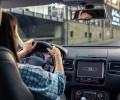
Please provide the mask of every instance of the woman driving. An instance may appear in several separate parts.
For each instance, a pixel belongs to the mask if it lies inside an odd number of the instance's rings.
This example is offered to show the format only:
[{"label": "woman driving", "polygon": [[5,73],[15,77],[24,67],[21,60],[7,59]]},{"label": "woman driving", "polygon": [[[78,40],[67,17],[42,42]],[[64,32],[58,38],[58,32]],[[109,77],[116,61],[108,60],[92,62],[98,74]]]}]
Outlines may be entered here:
[{"label": "woman driving", "polygon": [[43,70],[40,66],[35,66],[27,64],[23,64],[19,63],[19,59],[23,56],[27,54],[33,50],[36,47],[37,43],[35,43],[32,47],[32,42],[35,40],[30,40],[24,43],[23,48],[23,49],[21,52],[17,53],[17,50],[19,38],[17,25],[17,21],[15,17],[13,15],[6,13],[3,12],[2,15],[2,21],[0,31],[0,46],[6,47],[7,48],[11,50],[14,54],[16,58],[18,67],[21,74],[21,76],[24,82],[27,86],[28,88],[33,94],[36,100],[54,100],[63,93],[65,88],[66,78],[64,75],[64,71],[62,61],[61,54],[58,48],[57,48],[53,46],[53,49],[51,50],[47,48],[48,52],[55,57],[55,61],[56,63],[55,68],[55,72],[53,73],[47,72]]}]

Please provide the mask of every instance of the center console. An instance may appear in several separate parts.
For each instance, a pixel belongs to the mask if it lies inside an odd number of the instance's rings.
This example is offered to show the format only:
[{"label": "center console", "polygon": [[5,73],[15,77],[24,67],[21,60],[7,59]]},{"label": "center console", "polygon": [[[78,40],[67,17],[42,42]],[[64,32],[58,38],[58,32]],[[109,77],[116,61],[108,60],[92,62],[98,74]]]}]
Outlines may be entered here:
[{"label": "center console", "polygon": [[106,63],[105,61],[101,59],[102,60],[98,59],[94,59],[90,58],[91,59],[83,59],[85,60],[81,59],[77,60],[76,65],[76,75],[75,79],[76,77],[76,82],[80,83],[89,84],[103,84],[105,79],[105,63]]},{"label": "center console", "polygon": [[108,97],[108,96],[107,92],[95,90],[91,90],[83,89],[75,88],[73,89],[72,90],[72,98],[71,96],[72,99],[70,100],[109,100]]},{"label": "center console", "polygon": [[[91,86],[95,85],[97,86],[98,85],[103,85],[105,81],[105,75],[106,63],[106,59],[96,58],[87,58],[83,59],[83,58],[81,59],[77,59],[76,62],[76,66],[75,70],[76,68],[75,77],[75,81],[80,84],[88,86],[93,85]],[[106,91],[98,90],[88,89],[84,87],[80,88],[81,87],[77,88],[73,88],[71,92],[71,100],[109,100],[107,96],[107,92]]]}]

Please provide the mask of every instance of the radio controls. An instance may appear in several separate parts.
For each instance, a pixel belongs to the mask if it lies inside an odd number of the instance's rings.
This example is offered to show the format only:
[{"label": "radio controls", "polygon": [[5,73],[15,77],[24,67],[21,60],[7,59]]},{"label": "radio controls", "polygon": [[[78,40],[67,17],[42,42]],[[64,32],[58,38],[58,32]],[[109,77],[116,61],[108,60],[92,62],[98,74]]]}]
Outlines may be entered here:
[{"label": "radio controls", "polygon": [[98,95],[99,98],[102,98],[103,96],[100,92]]},{"label": "radio controls", "polygon": [[86,98],[84,97],[82,97],[81,100],[86,100]]},{"label": "radio controls", "polygon": [[78,96],[82,95],[81,94],[80,90],[79,92],[78,90],[76,94],[78,95],[76,96]]},{"label": "radio controls", "polygon": [[78,77],[77,76],[76,81],[80,83],[91,84],[100,84],[104,83],[104,79],[92,78],[88,78]]},{"label": "radio controls", "polygon": [[87,82],[90,83],[91,81],[90,77],[89,79],[88,77]]},{"label": "radio controls", "polygon": [[72,100],[105,100],[106,96],[106,92],[97,90],[89,90],[76,88],[72,90],[74,91],[71,93],[73,93],[72,96]]}]

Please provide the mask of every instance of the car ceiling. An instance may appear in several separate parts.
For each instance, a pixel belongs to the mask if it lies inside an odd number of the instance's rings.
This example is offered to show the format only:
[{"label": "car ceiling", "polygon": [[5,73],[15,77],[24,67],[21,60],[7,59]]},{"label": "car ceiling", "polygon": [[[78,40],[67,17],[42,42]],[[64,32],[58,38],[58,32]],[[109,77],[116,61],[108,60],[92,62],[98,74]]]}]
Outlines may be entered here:
[{"label": "car ceiling", "polygon": [[11,8],[20,7],[31,6],[40,5],[44,5],[54,3],[59,3],[63,0],[1,0],[2,8]]}]

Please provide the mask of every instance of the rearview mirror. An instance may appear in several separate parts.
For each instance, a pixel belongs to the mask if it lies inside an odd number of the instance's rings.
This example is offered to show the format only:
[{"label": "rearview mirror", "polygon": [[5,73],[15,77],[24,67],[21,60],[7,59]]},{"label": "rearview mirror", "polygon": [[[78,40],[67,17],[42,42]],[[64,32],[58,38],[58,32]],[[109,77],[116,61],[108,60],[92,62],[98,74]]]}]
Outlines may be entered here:
[{"label": "rearview mirror", "polygon": [[105,13],[105,9],[92,9],[88,10],[89,9],[85,10],[81,10],[73,11],[71,13],[71,19],[74,20],[85,20],[98,19],[105,19],[106,18]]}]

